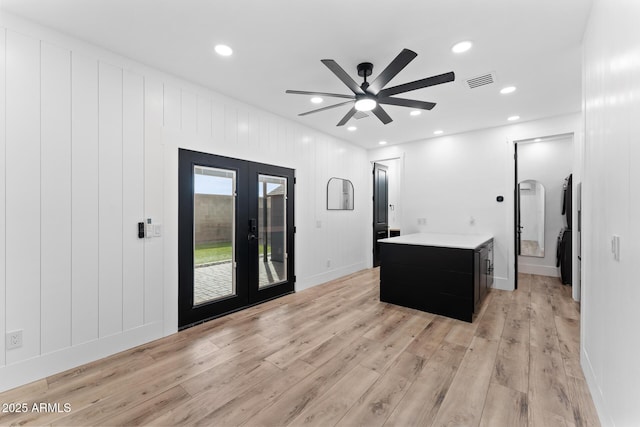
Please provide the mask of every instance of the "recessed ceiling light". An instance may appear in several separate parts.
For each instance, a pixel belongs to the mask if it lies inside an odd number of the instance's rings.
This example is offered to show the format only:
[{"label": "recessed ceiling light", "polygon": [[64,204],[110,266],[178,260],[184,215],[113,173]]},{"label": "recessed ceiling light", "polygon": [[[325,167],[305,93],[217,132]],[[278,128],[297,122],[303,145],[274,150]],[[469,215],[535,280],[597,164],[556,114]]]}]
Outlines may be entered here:
[{"label": "recessed ceiling light", "polygon": [[437,130],[433,132],[435,134],[433,135],[438,135],[443,134],[443,130]]},{"label": "recessed ceiling light", "polygon": [[219,44],[214,47],[215,52],[219,55],[222,56],[228,56],[232,55],[233,51],[229,46],[223,44]]},{"label": "recessed ceiling light", "polygon": [[358,129],[357,128],[356,126],[350,126],[346,129],[351,132],[352,132]]},{"label": "recessed ceiling light", "polygon": [[315,104],[318,104],[323,102],[323,98],[319,97],[312,97],[310,101]]},{"label": "recessed ceiling light", "polygon": [[417,110],[414,110],[410,112],[410,115],[413,116],[417,116],[421,115],[421,111]]},{"label": "recessed ceiling light", "polygon": [[511,116],[506,120],[511,121],[515,121],[520,119],[520,116],[516,115],[512,116]]},{"label": "recessed ceiling light", "polygon": [[386,145],[387,143],[387,141],[379,141],[379,145]]},{"label": "recessed ceiling light", "polygon": [[505,87],[502,89],[500,91],[501,94],[508,94],[513,92],[517,89],[516,88],[515,86],[507,86],[509,87]]},{"label": "recessed ceiling light", "polygon": [[472,46],[472,42],[468,41],[462,41],[456,44],[451,48],[452,52],[457,53],[462,53],[468,51]]},{"label": "recessed ceiling light", "polygon": [[537,138],[533,140],[535,141],[533,142],[539,142],[543,139],[539,138]]}]

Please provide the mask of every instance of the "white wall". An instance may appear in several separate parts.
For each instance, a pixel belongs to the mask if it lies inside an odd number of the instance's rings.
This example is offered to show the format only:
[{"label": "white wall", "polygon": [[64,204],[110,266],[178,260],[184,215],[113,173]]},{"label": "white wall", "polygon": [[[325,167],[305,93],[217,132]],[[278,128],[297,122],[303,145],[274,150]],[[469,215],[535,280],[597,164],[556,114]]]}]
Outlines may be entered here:
[{"label": "white wall", "polygon": [[[401,226],[403,234],[425,232],[490,234],[494,236],[495,287],[502,289],[513,289],[515,256],[514,245],[514,141],[522,140],[540,136],[573,133],[581,135],[581,114],[569,115],[458,134],[380,148],[369,151],[369,160],[397,158],[404,159],[402,174],[403,185],[401,200],[402,211]],[[499,204],[495,198],[501,194],[505,201]],[[426,225],[418,225],[419,218],[426,218]]]},{"label": "white wall", "polygon": [[[584,100],[586,149],[585,154],[585,174],[583,184],[583,295],[581,313],[581,332],[582,364],[594,400],[603,425],[623,427],[640,425],[639,385],[640,381],[638,314],[640,303],[640,287],[638,283],[638,262],[640,254],[640,167],[640,35],[637,24],[640,13],[640,1],[595,0],[584,40]],[[616,262],[611,251],[611,239],[614,234],[620,236],[620,259]]]},{"label": "white wall", "polygon": [[[0,391],[175,332],[177,328],[177,197],[177,155],[180,147],[289,167],[296,169],[296,290],[300,290],[366,267],[367,222],[369,207],[366,191],[369,179],[365,150],[81,42],[4,14],[0,24],[0,223],[0,290]],[[331,175],[350,179],[355,187],[355,211],[327,212],[326,208],[326,184]],[[149,217],[164,227],[162,238],[137,239],[137,222]],[[9,351],[5,347],[4,332],[23,330],[24,346]]]},{"label": "white wall", "polygon": [[[544,230],[545,252],[544,258],[528,257],[519,257],[519,270],[524,273],[538,274],[550,276],[560,276],[559,270],[556,266],[556,256],[557,238],[560,230],[566,226],[566,221],[562,213],[563,180],[573,171],[573,136],[567,136],[562,138],[528,143],[518,143],[518,181],[529,180],[535,180],[541,183],[545,188],[545,225]],[[577,216],[574,223],[577,229]],[[542,138],[546,135],[538,135]]]}]

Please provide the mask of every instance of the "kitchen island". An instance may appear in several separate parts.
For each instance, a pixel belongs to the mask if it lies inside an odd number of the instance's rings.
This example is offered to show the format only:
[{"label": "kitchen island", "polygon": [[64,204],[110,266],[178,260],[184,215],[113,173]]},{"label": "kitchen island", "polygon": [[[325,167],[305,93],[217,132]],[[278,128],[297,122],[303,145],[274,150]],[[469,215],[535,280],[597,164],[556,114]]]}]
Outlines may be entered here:
[{"label": "kitchen island", "polygon": [[471,322],[493,281],[493,237],[489,235],[475,235],[428,233],[418,233],[378,240],[381,246],[380,283],[380,300],[386,302]]}]

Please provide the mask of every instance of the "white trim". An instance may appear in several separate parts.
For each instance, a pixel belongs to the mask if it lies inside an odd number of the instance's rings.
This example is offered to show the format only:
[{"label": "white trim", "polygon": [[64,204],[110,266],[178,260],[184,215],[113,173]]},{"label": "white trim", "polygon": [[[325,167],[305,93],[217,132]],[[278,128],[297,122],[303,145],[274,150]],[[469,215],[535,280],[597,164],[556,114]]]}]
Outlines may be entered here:
[{"label": "white trim", "polygon": [[581,349],[581,366],[595,407],[602,426],[615,426],[613,419],[607,411],[602,393],[602,391],[599,386],[590,360],[584,348]]},{"label": "white trim", "polygon": [[494,277],[494,279],[493,286],[490,288],[499,290],[514,291],[513,286],[509,279],[508,278],[498,277]]},{"label": "white trim", "polygon": [[124,332],[63,349],[19,362],[14,364],[10,364],[0,368],[0,392],[8,390],[49,376],[117,353],[157,339],[163,336],[162,322],[157,322],[138,327]]},{"label": "white trim", "polygon": [[363,262],[352,264],[341,268],[318,274],[308,277],[301,281],[295,282],[295,291],[298,292],[348,275],[365,269],[367,268],[367,263],[363,261]]},{"label": "white trim", "polygon": [[542,265],[524,264],[520,262],[518,265],[518,269],[519,273],[532,274],[553,277],[561,277],[557,267],[544,266]]}]

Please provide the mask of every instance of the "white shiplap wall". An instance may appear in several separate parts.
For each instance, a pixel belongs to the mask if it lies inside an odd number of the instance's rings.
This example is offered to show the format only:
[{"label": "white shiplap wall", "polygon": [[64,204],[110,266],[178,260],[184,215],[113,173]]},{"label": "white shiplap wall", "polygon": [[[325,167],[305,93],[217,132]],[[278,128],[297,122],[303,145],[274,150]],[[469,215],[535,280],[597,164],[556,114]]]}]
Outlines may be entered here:
[{"label": "white shiplap wall", "polygon": [[[637,28],[640,5],[637,1],[595,0],[584,38],[583,94],[585,122],[585,169],[583,189],[583,230],[582,239],[583,297],[581,307],[581,362],[602,426],[640,426],[640,365],[638,361],[640,342],[638,331],[638,307],[640,303],[640,287],[638,283],[638,263],[640,257],[640,167],[640,33]],[[619,260],[615,259],[611,250],[612,236],[620,236]]]},{"label": "white shiplap wall", "polygon": [[[296,269],[298,290],[364,268],[368,262],[368,165],[365,150],[81,42],[5,15],[0,30],[0,221],[5,225],[0,229],[0,325],[2,333],[23,329],[24,346],[9,351],[0,339],[0,391],[177,331],[177,159],[179,147],[295,168],[298,179],[296,190]],[[356,189],[355,212],[326,212],[326,184],[331,175],[351,179]],[[162,238],[137,239],[137,222],[149,217],[163,227]]]}]

